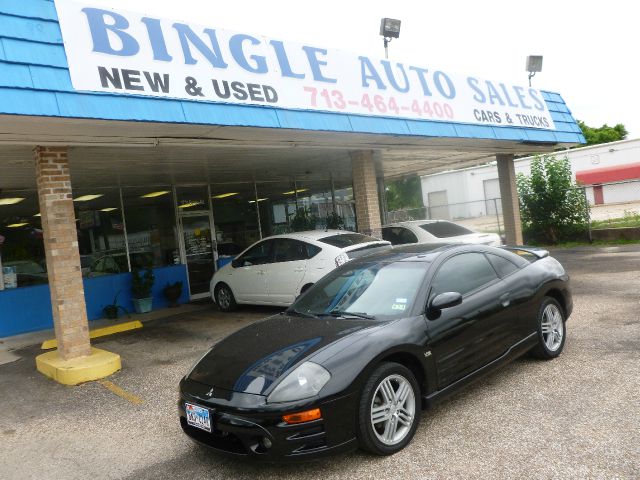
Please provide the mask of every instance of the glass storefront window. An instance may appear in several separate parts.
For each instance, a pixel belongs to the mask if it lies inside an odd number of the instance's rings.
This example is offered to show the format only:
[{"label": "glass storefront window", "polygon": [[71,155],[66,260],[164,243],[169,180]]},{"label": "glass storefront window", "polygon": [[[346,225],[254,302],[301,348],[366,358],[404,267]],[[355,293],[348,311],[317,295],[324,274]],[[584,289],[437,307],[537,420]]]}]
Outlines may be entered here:
[{"label": "glass storefront window", "polygon": [[48,283],[41,220],[39,213],[39,205],[36,191],[4,191],[0,194],[0,262],[3,268],[0,272],[3,281],[0,281],[0,288],[16,288]]},{"label": "glass storefront window", "polygon": [[161,267],[180,263],[180,257],[177,242],[175,211],[171,186],[162,186],[160,187],[126,187],[122,189],[122,194],[125,214],[131,269],[150,267]]},{"label": "glass storefront window", "polygon": [[103,189],[95,188],[90,190],[74,190],[73,197],[82,272],[83,276],[91,278],[105,275],[123,273],[129,271],[125,242],[124,225],[120,202],[119,189],[115,188]]},{"label": "glass storefront window", "polygon": [[260,239],[255,202],[255,192],[253,182],[212,184],[211,189],[213,212],[215,227],[217,248],[219,263],[223,263]]}]

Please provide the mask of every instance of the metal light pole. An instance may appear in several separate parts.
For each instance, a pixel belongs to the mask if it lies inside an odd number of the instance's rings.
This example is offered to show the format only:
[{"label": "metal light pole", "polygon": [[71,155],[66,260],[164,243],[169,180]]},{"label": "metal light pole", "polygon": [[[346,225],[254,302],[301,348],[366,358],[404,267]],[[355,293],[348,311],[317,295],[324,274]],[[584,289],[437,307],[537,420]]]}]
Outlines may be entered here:
[{"label": "metal light pole", "polygon": [[380,26],[380,35],[383,36],[384,41],[385,55],[385,59],[388,59],[388,45],[390,41],[394,38],[399,38],[401,24],[400,20],[388,18],[382,18]]},{"label": "metal light pole", "polygon": [[526,56],[526,69],[529,73],[528,77],[529,83],[529,87],[531,87],[531,80],[535,75],[538,72],[542,71],[542,66],[543,56]]}]

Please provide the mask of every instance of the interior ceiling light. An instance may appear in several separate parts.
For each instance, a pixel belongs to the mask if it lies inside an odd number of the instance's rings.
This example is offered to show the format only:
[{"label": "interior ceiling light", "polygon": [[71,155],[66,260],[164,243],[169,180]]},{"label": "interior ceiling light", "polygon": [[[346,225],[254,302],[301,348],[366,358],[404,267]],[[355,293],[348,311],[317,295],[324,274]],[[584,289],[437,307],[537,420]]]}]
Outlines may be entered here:
[{"label": "interior ceiling light", "polygon": [[29,224],[25,222],[23,223],[16,223],[7,225],[7,228],[17,228],[22,227],[27,225]]},{"label": "interior ceiling light", "polygon": [[204,205],[204,202],[200,201],[190,201],[192,202],[187,202],[178,206],[178,208],[185,209],[183,208],[188,208],[201,205],[200,206]]},{"label": "interior ceiling light", "polygon": [[106,208],[100,209],[100,211],[105,212],[109,212],[114,211],[119,209],[115,207],[110,207]]},{"label": "interior ceiling light", "polygon": [[286,195],[290,195],[292,194],[304,192],[310,190],[307,188],[302,188],[304,189],[299,189],[286,192],[284,192],[282,193]]},{"label": "interior ceiling light", "polygon": [[158,192],[153,192],[146,194],[143,195],[139,198],[153,198],[168,194],[171,191],[156,191]]},{"label": "interior ceiling light", "polygon": [[13,198],[0,198],[0,205],[12,205],[16,204],[25,200],[25,198],[17,197]]},{"label": "interior ceiling light", "polygon": [[213,196],[212,198],[217,199],[221,199],[237,195],[240,193],[238,192],[229,192],[231,193],[226,193]]},{"label": "interior ceiling light", "polygon": [[[257,199],[257,202],[260,202],[268,200],[268,198],[261,198]],[[256,203],[256,200],[252,200],[250,201],[248,202],[250,203]]]},{"label": "interior ceiling light", "polygon": [[76,198],[72,201],[77,202],[84,202],[93,200],[101,197],[105,195],[103,194],[87,194],[89,195],[84,195]]}]

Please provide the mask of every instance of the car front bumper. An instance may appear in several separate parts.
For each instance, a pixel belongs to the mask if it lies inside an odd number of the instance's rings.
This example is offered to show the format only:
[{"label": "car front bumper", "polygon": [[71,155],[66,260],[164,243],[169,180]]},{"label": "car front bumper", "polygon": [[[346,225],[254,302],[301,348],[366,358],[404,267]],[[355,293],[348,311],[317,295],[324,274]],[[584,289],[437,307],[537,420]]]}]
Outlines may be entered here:
[{"label": "car front bumper", "polygon": [[[355,399],[351,393],[328,399],[316,399],[310,402],[278,406],[265,404],[263,397],[214,389],[214,394],[210,397],[205,393],[210,391],[211,387],[184,378],[180,384],[180,398],[178,405],[180,423],[184,432],[193,440],[223,454],[252,460],[272,462],[303,461],[357,449]],[[210,433],[187,424],[185,409],[186,402],[208,408],[213,429]],[[282,415],[307,410],[320,407],[322,418],[308,422],[290,425],[282,421]]]}]

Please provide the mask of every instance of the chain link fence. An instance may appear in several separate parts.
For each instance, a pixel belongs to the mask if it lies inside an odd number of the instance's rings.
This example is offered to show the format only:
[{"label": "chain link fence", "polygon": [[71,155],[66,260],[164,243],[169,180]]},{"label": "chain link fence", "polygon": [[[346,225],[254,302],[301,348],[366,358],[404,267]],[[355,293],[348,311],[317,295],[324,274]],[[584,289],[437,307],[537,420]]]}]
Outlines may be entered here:
[{"label": "chain link fence", "polygon": [[[640,228],[640,179],[591,185],[578,187],[585,197],[590,208],[588,214],[590,230],[589,239],[594,231],[597,235],[599,230],[605,230],[629,228]],[[387,223],[401,222],[415,220],[450,220],[476,231],[502,235],[504,228],[501,201],[500,197],[480,200],[429,206],[412,209],[391,211],[387,212]]]}]

